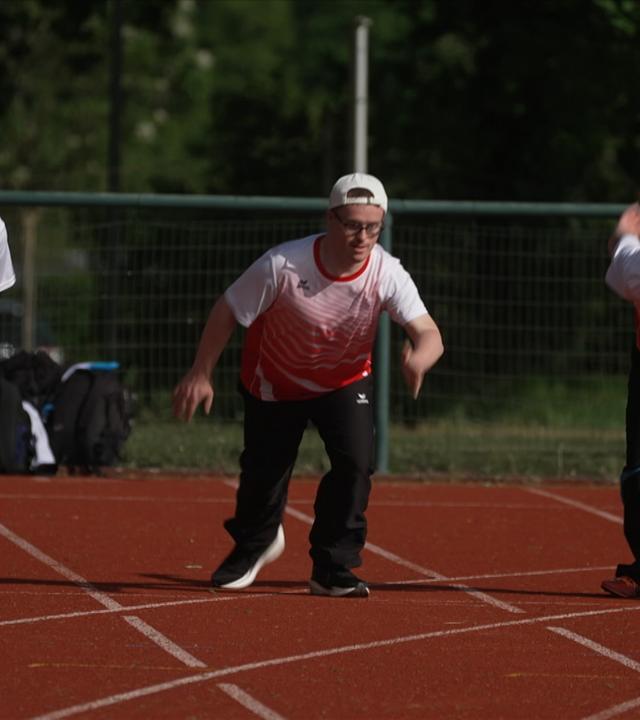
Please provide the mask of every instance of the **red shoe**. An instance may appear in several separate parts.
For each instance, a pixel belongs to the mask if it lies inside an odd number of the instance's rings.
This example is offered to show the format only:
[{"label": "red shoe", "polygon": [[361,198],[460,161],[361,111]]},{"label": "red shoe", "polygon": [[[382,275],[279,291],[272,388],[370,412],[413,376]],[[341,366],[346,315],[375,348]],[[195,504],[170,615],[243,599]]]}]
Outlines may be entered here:
[{"label": "red shoe", "polygon": [[624,598],[636,598],[640,597],[640,584],[635,580],[628,576],[620,576],[610,580],[606,580],[601,583],[601,588],[613,595]]}]

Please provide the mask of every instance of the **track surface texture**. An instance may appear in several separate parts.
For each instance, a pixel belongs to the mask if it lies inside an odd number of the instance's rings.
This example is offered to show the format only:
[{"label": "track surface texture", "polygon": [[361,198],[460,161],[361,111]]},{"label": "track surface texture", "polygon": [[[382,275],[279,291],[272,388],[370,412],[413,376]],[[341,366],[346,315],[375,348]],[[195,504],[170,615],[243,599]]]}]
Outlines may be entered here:
[{"label": "track surface texture", "polygon": [[308,540],[317,480],[294,479],[284,522],[287,546],[281,558],[263,569],[253,587],[237,592],[214,592],[209,583],[210,573],[232,547],[221,523],[233,513],[236,479],[203,475],[119,474],[109,477],[0,477],[0,718],[152,718],[302,720],[373,718],[533,719],[594,720],[640,718],[640,601],[611,598],[600,589],[601,580],[611,576],[616,563],[630,560],[622,531],[618,487],[585,483],[494,484],[418,483],[375,480],[368,513],[369,535],[359,574],[371,584],[371,596],[365,600],[310,596]]}]

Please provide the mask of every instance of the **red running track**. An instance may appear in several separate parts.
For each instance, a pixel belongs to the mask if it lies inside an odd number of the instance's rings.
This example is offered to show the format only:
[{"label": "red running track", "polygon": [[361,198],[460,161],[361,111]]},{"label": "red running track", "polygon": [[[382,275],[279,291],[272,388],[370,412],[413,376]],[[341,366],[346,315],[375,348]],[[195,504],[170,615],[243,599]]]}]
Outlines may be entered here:
[{"label": "red running track", "polygon": [[376,481],[369,511],[369,543],[360,572],[372,585],[369,599],[316,598],[308,594],[308,533],[316,482],[294,480],[285,521],[287,548],[281,559],[265,568],[252,588],[238,592],[214,592],[208,585],[210,572],[231,546],[221,522],[233,511],[234,481],[204,476],[156,475],[103,478],[0,478],[0,718],[164,718],[296,720],[370,718],[556,718],[583,720],[640,717],[640,602],[611,598],[600,591],[600,581],[629,556],[622,534],[620,501],[615,485],[442,485]]}]

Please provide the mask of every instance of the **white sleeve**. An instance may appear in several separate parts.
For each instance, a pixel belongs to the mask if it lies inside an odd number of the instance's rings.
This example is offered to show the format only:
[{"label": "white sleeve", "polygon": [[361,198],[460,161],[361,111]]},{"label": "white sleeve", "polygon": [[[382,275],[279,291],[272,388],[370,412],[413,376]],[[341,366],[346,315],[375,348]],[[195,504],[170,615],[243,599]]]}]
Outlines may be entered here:
[{"label": "white sleeve", "polygon": [[249,327],[259,315],[269,308],[276,298],[278,289],[276,263],[274,253],[270,250],[257,260],[227,288],[224,294],[226,300],[237,322],[245,327]]},{"label": "white sleeve", "polygon": [[391,263],[389,269],[389,281],[386,285],[386,297],[383,302],[383,306],[389,314],[392,320],[402,326],[420,316],[428,313],[415,284],[409,273],[404,269],[399,260],[394,258],[395,262]]},{"label": "white sleeve", "polygon": [[0,217],[0,292],[14,285],[16,280],[7,239],[7,233],[5,224]]},{"label": "white sleeve", "polygon": [[605,277],[606,284],[618,295],[624,299],[633,302],[640,302],[640,238],[635,235],[625,235],[618,242]]}]

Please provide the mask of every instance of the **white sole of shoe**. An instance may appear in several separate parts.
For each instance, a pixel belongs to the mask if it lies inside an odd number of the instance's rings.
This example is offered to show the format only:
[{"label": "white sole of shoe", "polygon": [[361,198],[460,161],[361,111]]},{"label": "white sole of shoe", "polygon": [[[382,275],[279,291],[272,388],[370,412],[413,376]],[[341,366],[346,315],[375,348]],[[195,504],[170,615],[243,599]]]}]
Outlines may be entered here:
[{"label": "white sole of shoe", "polygon": [[279,525],[276,537],[273,542],[269,545],[251,569],[241,577],[236,580],[218,587],[226,589],[242,589],[251,585],[254,581],[258,573],[264,565],[271,563],[281,556],[285,548],[285,539],[283,526]]},{"label": "white sole of shoe", "polygon": [[347,588],[333,587],[327,588],[312,579],[309,582],[311,594],[319,596],[342,597],[359,597],[361,598],[369,596],[369,588],[363,583],[362,583],[355,587]]}]

